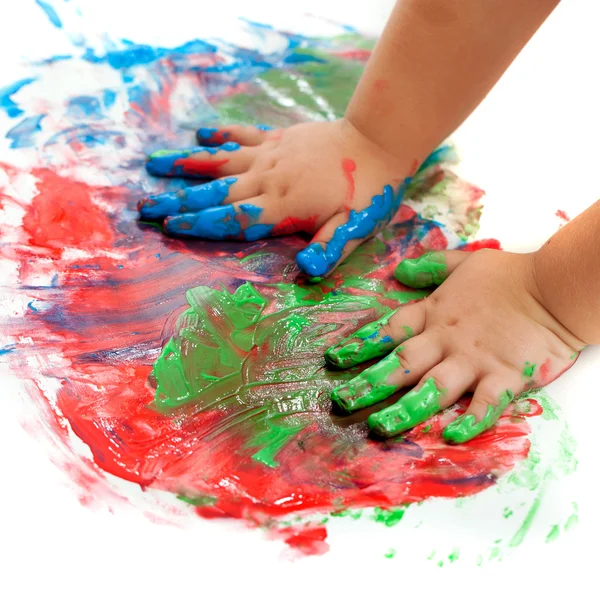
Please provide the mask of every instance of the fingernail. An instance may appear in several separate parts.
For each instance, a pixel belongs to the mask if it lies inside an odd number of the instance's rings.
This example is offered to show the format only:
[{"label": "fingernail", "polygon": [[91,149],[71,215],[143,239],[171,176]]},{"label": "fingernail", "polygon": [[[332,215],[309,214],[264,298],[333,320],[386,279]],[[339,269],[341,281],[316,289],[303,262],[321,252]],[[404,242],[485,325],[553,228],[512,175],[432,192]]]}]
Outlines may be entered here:
[{"label": "fingernail", "polygon": [[413,389],[404,396],[395,404],[369,416],[367,421],[370,428],[375,434],[384,437],[393,437],[429,419],[440,410],[440,399],[444,391],[437,389],[434,378],[430,378],[417,390]]},{"label": "fingernail", "polygon": [[403,284],[417,289],[429,287],[443,283],[448,275],[447,267],[445,261],[444,255],[440,252],[429,252],[416,259],[405,259],[398,265],[395,271],[395,277]]},{"label": "fingernail", "polygon": [[370,367],[349,382],[335,389],[332,393],[332,400],[345,411],[349,412],[358,410],[376,403],[388,397],[397,390],[400,386],[387,383],[390,375],[400,368],[400,361],[398,356],[395,352]]},{"label": "fingernail", "polygon": [[508,389],[500,397],[498,406],[488,406],[485,416],[478,422],[474,414],[463,414],[446,426],[443,432],[443,437],[446,442],[453,444],[460,444],[468,441],[479,435],[493,426],[502,414],[508,405],[514,398],[514,393]]}]

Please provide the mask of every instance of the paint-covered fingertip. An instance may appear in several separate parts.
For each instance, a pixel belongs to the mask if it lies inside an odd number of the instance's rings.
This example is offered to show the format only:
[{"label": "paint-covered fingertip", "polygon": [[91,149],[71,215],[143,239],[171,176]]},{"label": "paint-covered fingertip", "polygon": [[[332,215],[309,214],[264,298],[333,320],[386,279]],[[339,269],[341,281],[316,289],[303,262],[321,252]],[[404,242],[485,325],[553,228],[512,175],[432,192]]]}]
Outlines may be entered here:
[{"label": "paint-covered fingertip", "polygon": [[192,235],[191,232],[193,225],[187,217],[177,216],[172,216],[164,218],[163,227],[165,233],[171,236],[177,237],[188,236]]},{"label": "paint-covered fingertip", "polygon": [[484,429],[479,427],[474,415],[469,415],[463,414],[446,426],[442,434],[444,441],[450,444],[462,444],[472,439],[481,433]]},{"label": "paint-covered fingertip", "polygon": [[390,438],[400,434],[407,429],[397,424],[392,424],[389,418],[381,414],[385,411],[380,411],[370,415],[367,420],[367,424],[371,435],[377,438],[384,439]]},{"label": "paint-covered fingertip", "polygon": [[396,268],[394,274],[397,280],[411,288],[419,289],[426,288],[441,284],[448,277],[448,271],[443,253],[439,252],[429,252],[416,259],[406,259],[400,262]]},{"label": "paint-covered fingertip", "polygon": [[348,365],[344,364],[344,360],[340,356],[340,346],[334,346],[325,351],[324,357],[328,366],[340,369],[346,368]]},{"label": "paint-covered fingertip", "polygon": [[331,399],[334,407],[339,412],[343,414],[350,414],[352,411],[351,403],[352,405],[351,399],[347,395],[347,391],[341,386],[333,390],[331,394]]},{"label": "paint-covered fingertip", "polygon": [[326,276],[331,268],[328,261],[325,249],[318,243],[312,243],[297,254],[296,259],[297,264],[300,270],[310,278],[322,278]]}]

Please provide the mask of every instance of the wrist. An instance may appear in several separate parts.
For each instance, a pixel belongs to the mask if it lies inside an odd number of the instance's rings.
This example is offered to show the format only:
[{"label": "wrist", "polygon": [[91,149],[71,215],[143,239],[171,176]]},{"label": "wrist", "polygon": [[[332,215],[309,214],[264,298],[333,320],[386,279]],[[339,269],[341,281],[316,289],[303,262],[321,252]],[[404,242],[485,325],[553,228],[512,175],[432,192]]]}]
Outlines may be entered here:
[{"label": "wrist", "polygon": [[572,319],[573,306],[565,301],[564,287],[561,281],[561,276],[551,258],[544,250],[546,245],[529,255],[530,259],[530,266],[529,291],[531,295],[551,318],[554,323],[554,326],[548,326],[560,339],[571,346],[574,350],[579,351],[588,344],[585,340],[582,332],[579,332]]},{"label": "wrist", "polygon": [[359,145],[367,156],[382,162],[389,169],[402,178],[414,175],[417,168],[423,161],[428,153],[422,157],[414,152],[411,144],[400,141],[392,145],[385,144],[369,126],[368,122],[356,121],[348,114],[340,120],[342,135],[351,145]]}]

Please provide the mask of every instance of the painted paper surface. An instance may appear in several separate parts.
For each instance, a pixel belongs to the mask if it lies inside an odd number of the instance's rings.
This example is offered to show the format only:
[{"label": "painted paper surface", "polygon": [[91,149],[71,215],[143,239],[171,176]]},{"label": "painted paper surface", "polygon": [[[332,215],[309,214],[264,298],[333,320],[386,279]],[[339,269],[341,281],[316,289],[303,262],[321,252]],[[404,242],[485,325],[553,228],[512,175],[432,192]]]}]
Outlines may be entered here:
[{"label": "painted paper surface", "polygon": [[[433,497],[454,498],[474,495],[529,469],[532,477],[513,477],[512,485],[526,488],[529,502],[506,544],[520,544],[530,512],[535,516],[549,467],[551,439],[565,452],[557,471],[573,471],[572,443],[544,396],[508,407],[497,427],[462,447],[451,447],[442,442],[441,429],[466,406],[466,400],[400,438],[383,443],[367,438],[366,410],[347,418],[331,414],[330,391],[358,371],[331,371],[325,368],[324,349],[401,303],[418,300],[423,294],[400,286],[392,276],[397,262],[431,249],[497,247],[497,241],[472,242],[482,208],[482,191],[454,176],[446,152],[415,179],[394,222],[374,240],[365,244],[329,278],[314,287],[299,278],[293,257],[307,241],[295,236],[245,244],[174,240],[138,218],[136,203],[149,193],[177,190],[185,182],[156,180],[143,173],[144,157],[157,148],[189,146],[196,128],[221,123],[266,123],[277,126],[341,116],[373,43],[353,33],[323,41],[247,23],[255,37],[256,49],[195,40],[171,48],[143,46],[116,39],[93,49],[80,39],[72,54],[29,65],[29,76],[0,89],[5,141],[0,179],[2,266],[7,282],[0,354],[27,389],[87,501],[115,489],[113,476],[151,490],[170,492],[174,502],[205,517],[234,517],[271,528],[274,534],[307,554],[327,551],[325,515],[355,514],[359,509],[372,509],[375,522],[401,523],[407,506]],[[62,28],[60,13],[46,5],[50,26]]]}]

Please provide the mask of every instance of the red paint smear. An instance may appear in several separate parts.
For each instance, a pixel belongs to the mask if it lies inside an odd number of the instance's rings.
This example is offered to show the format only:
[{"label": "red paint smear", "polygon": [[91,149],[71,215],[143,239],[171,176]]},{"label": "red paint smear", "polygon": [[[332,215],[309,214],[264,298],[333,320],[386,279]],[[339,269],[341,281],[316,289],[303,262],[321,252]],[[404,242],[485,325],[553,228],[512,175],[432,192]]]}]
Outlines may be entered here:
[{"label": "red paint smear", "polygon": [[552,378],[550,372],[551,363],[551,359],[547,359],[540,367],[540,384],[545,385],[550,382]]},{"label": "red paint smear", "polygon": [[315,556],[324,554],[329,550],[329,546],[325,541],[327,537],[327,529],[323,526],[297,526],[284,528],[278,531],[277,537],[282,538],[287,545],[306,556],[311,555]]},{"label": "red paint smear", "polygon": [[559,209],[559,210],[556,211],[555,215],[562,220],[566,222],[570,222],[570,218],[565,211]]},{"label": "red paint smear", "polygon": [[215,160],[201,160],[190,158],[182,158],[174,161],[174,167],[180,166],[184,174],[189,175],[201,176],[208,178],[217,178],[220,174],[220,168],[224,165],[229,162],[229,159]]},{"label": "red paint smear", "polygon": [[347,211],[351,210],[355,192],[355,185],[353,173],[355,172],[356,168],[356,164],[354,160],[347,158],[343,158],[341,164],[342,168],[345,177],[347,181],[347,191],[345,201],[345,207]]},{"label": "red paint smear", "polygon": [[460,247],[459,249],[464,251],[473,252],[483,249],[489,249],[502,250],[501,244],[498,240],[494,239],[484,239],[482,240],[477,240],[466,244]]},{"label": "red paint smear", "polygon": [[28,209],[23,219],[23,229],[30,234],[30,244],[53,249],[61,254],[65,246],[70,246],[88,249],[97,249],[111,246],[114,237],[110,220],[102,209],[92,202],[93,188],[82,182],[69,182],[48,169],[33,169],[32,174],[39,179],[37,185],[38,192]]},{"label": "red paint smear", "polygon": [[362,49],[357,49],[355,50],[349,50],[334,52],[332,54],[337,57],[360,61],[365,62],[369,59],[371,55],[371,51]]},{"label": "red paint smear", "polygon": [[319,218],[319,215],[315,215],[307,218],[299,218],[291,216],[287,217],[279,223],[274,226],[272,230],[272,235],[280,236],[300,232],[312,233],[316,228],[316,224]]}]

